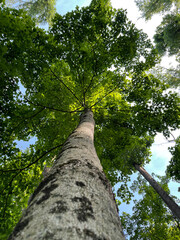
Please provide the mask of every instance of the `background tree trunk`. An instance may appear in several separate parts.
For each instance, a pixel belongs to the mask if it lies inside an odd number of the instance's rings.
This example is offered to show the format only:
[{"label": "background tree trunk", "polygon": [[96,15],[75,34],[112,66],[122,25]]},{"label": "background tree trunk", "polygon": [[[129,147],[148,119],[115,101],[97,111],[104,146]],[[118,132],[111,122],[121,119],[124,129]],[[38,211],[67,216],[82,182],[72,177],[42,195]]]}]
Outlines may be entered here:
[{"label": "background tree trunk", "polygon": [[94,126],[93,113],[88,109],[81,117],[80,123],[76,130],[71,134],[65,143],[60,154],[57,159],[54,165],[48,174],[43,180],[32,195],[29,205],[25,213],[8,239],[29,240],[62,240],[92,240],[122,240],[124,237],[117,208],[112,191],[112,188],[103,171],[95,150],[93,141],[94,135]]},{"label": "background tree trunk", "polygon": [[134,166],[144,177],[150,184],[160,196],[166,204],[171,211],[172,211],[173,215],[177,217],[180,221],[180,208],[175,202],[161,187],[149,173],[142,167],[137,164],[134,164]]}]

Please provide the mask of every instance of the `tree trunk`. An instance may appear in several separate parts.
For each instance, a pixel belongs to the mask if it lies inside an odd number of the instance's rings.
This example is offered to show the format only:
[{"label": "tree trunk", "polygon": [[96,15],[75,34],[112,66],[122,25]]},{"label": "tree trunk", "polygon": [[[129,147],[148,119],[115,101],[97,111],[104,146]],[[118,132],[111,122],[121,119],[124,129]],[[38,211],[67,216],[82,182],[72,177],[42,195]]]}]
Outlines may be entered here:
[{"label": "tree trunk", "polygon": [[164,202],[165,202],[168,207],[172,212],[174,216],[178,218],[180,221],[180,208],[171,197],[167,194],[153,178],[150,174],[147,173],[145,169],[137,164],[134,164],[134,166],[144,177],[150,184],[160,196]]},{"label": "tree trunk", "polygon": [[88,109],[81,117],[80,123],[73,133],[69,137],[65,143],[60,154],[57,159],[54,165],[46,177],[42,181],[32,195],[29,205],[26,211],[10,236],[9,240],[15,239],[22,240],[76,240],[124,240],[124,237],[117,208],[112,191],[112,188],[103,171],[94,147],[94,126],[93,113]]}]

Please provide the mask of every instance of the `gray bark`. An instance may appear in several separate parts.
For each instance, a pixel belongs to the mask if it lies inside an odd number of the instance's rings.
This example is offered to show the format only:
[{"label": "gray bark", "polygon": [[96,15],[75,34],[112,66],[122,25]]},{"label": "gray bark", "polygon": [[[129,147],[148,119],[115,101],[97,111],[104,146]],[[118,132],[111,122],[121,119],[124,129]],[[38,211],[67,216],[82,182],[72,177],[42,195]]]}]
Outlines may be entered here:
[{"label": "gray bark", "polygon": [[54,165],[32,195],[28,208],[10,236],[9,240],[15,239],[22,240],[82,240],[124,240],[124,237],[116,205],[112,191],[112,188],[103,171],[95,150],[93,141],[94,133],[94,122],[92,112],[89,110],[83,114],[79,125],[73,133],[69,137],[65,143],[60,154],[57,159]]},{"label": "gray bark", "polygon": [[164,202],[165,202],[168,207],[172,212],[175,217],[177,217],[180,221],[180,208],[175,202],[166,192],[153,178],[145,169],[137,164],[134,164],[134,166],[144,177],[150,184],[160,196]]}]

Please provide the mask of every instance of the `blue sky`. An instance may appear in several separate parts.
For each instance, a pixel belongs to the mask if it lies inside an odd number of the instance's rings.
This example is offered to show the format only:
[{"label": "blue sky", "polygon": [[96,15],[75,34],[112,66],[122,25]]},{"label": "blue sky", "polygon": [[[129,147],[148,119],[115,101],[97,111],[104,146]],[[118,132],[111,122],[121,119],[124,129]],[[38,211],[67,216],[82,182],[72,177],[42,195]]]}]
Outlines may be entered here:
[{"label": "blue sky", "polygon": [[80,6],[88,6],[90,4],[91,0],[72,0],[74,1],[70,0],[57,0],[56,9],[57,7],[57,12],[63,15],[64,14],[68,12],[69,11],[74,10],[77,5]]}]

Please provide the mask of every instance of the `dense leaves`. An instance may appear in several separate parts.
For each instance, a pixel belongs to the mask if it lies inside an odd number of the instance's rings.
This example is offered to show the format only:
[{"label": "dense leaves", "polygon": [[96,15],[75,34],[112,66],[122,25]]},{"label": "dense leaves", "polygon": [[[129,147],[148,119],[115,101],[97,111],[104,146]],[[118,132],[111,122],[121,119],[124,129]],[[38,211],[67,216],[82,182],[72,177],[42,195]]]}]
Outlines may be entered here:
[{"label": "dense leaves", "polygon": [[180,14],[176,13],[172,14],[168,14],[164,17],[162,22],[161,25],[157,27],[156,33],[154,36],[155,41],[158,49],[161,54],[165,54],[167,52],[171,55],[177,54],[178,56],[180,49]]},{"label": "dense leaves", "polygon": [[180,181],[180,137],[178,137],[176,141],[176,145],[175,146],[170,148],[170,151],[172,155],[172,157],[169,164],[167,168],[167,172],[174,180],[179,181]]},{"label": "dense leaves", "polygon": [[[132,165],[134,161],[142,165],[149,161],[150,147],[156,132],[163,132],[167,137],[171,130],[179,127],[179,98],[174,94],[167,92],[167,87],[152,75],[149,75],[145,72],[159,61],[156,50],[143,32],[139,30],[127,19],[125,11],[112,9],[110,1],[97,1],[93,0],[88,8],[77,9],[63,16],[56,14],[52,27],[48,33],[36,27],[32,20],[21,11],[13,10],[1,7],[0,19],[2,26],[0,34],[2,53],[1,57],[2,81],[2,112],[1,119],[2,125],[1,162],[0,166],[1,178],[1,192],[0,203],[1,213],[0,217],[3,222],[1,229],[2,239],[9,233],[20,215],[20,209],[24,208],[27,204],[28,195],[32,192],[42,178],[41,174],[45,165],[52,165],[62,145],[68,136],[78,124],[80,114],[87,108],[91,108],[95,115],[96,126],[95,141],[96,148],[105,172],[113,185],[119,181],[127,182],[134,169]],[[27,150],[23,151],[17,147],[17,140],[27,141],[33,137],[35,143],[29,146]]]}]

